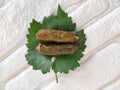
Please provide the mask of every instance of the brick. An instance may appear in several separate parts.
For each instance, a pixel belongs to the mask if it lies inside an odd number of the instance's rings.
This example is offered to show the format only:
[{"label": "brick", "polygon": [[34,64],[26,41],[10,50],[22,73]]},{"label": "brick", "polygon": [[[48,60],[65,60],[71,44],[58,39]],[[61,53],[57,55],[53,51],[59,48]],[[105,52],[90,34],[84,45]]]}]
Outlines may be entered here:
[{"label": "brick", "polygon": [[86,52],[87,53],[92,51],[90,50],[93,50],[97,48],[97,47],[101,47],[103,43],[104,43],[110,40],[116,36],[120,34],[120,24],[119,26],[120,18],[120,8],[115,9],[113,12],[112,12],[104,17],[94,24],[89,27],[85,29],[85,33],[87,38],[86,45],[87,45]]},{"label": "brick", "polygon": [[13,73],[17,73],[17,71],[20,71],[23,67],[24,65],[26,68],[27,64],[25,57],[26,49],[25,45],[23,46],[16,51],[11,55],[3,61],[0,63],[0,81],[4,81],[5,79],[11,75],[12,77]]},{"label": "brick", "polygon": [[48,82],[53,80],[51,79],[56,79],[52,77],[54,76],[54,73],[44,74],[42,74],[39,70],[37,71],[33,71],[33,70],[31,67],[29,68],[21,73],[21,74],[16,77],[12,79],[6,84],[5,89],[6,90],[35,90],[33,89],[40,85],[43,85],[41,84]]},{"label": "brick", "polygon": [[108,9],[109,5],[107,1],[108,0],[89,0],[84,3],[72,13],[69,15],[72,16],[73,21],[76,23],[77,23],[77,29],[80,29],[81,27],[82,26],[91,20],[95,17],[100,15],[100,14],[104,12]]}]

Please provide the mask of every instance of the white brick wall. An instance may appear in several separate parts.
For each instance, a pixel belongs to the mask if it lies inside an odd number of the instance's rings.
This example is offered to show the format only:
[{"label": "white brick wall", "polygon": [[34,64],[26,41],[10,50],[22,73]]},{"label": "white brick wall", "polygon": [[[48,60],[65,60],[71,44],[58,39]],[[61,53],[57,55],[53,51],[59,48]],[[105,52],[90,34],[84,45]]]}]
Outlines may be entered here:
[{"label": "white brick wall", "polygon": [[[28,0],[30,1],[24,0],[0,0],[0,90],[120,90],[120,0]],[[55,13],[57,8],[57,4],[60,4],[64,10],[68,12],[69,14],[77,24],[77,29],[85,28],[85,32],[87,39],[86,43],[87,47],[85,51],[85,55],[80,63],[82,67],[80,67],[66,75],[61,73],[59,76],[59,83],[58,86],[55,82],[54,72],[47,74],[43,75],[40,71],[36,71],[32,70],[32,67],[28,65],[25,59],[26,50],[27,50],[25,46],[27,29],[29,26],[29,22],[34,18],[39,21],[42,21],[43,17],[49,15],[54,12]]]}]

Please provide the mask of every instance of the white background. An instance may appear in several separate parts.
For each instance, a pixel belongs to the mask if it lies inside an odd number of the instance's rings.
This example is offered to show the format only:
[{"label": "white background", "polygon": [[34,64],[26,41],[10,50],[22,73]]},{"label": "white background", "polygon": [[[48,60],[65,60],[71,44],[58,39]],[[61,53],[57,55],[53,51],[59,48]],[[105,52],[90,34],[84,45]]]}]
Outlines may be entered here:
[{"label": "white background", "polygon": [[[0,0],[0,90],[120,90],[120,0]],[[59,84],[56,84],[54,74],[53,72],[44,75],[39,71],[33,71],[32,67],[27,64],[25,57],[26,51],[27,49],[25,45],[26,41],[26,37],[27,29],[29,25],[33,18],[41,22],[44,16],[48,16],[53,13],[56,13],[58,3],[73,19],[73,21],[77,23],[77,29],[79,30],[84,27],[87,40],[86,43],[87,47],[84,53],[85,55],[80,62],[81,66],[74,71],[72,71],[68,74],[59,74]]]}]

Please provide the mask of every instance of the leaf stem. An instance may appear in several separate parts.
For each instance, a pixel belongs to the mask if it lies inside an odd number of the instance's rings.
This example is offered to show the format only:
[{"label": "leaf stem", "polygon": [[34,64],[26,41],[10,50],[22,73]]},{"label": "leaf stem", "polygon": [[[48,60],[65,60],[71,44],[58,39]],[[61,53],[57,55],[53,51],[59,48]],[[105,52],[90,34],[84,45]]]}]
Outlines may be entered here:
[{"label": "leaf stem", "polygon": [[55,73],[56,82],[58,85],[58,78],[57,73]]},{"label": "leaf stem", "polygon": [[[56,82],[58,85],[58,77],[56,72],[55,75]],[[54,55],[51,59],[53,63],[56,59],[56,58]]]}]

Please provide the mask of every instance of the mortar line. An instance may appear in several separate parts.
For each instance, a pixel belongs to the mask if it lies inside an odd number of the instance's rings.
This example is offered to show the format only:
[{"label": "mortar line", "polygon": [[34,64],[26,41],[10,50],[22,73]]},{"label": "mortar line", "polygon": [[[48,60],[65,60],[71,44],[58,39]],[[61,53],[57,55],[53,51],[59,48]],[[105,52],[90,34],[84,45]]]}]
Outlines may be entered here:
[{"label": "mortar line", "polygon": [[117,82],[120,78],[120,74],[114,78],[103,85],[98,88],[97,90],[102,90],[107,87],[111,85],[115,82]]}]

